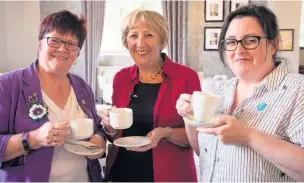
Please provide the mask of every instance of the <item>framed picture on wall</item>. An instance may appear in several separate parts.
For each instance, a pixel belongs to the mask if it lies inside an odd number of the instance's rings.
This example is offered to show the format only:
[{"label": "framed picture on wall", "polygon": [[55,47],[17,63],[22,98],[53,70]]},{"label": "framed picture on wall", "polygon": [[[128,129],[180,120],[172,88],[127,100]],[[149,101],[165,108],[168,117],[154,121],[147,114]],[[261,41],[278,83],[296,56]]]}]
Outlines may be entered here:
[{"label": "framed picture on wall", "polygon": [[219,38],[220,36],[221,31],[221,27],[205,27],[204,30],[204,50],[208,50],[210,51],[214,50],[218,50],[218,46],[220,42]]},{"label": "framed picture on wall", "polygon": [[222,22],[224,19],[224,1],[222,0],[206,0],[204,5],[205,5],[204,11],[205,15],[205,22]]},{"label": "framed picture on wall", "polygon": [[294,37],[294,29],[280,29],[279,31],[280,35],[280,39],[279,48],[280,51],[293,51]]},{"label": "framed picture on wall", "polygon": [[248,4],[250,1],[248,0],[231,0],[230,3],[230,12],[234,11],[236,9],[241,6]]}]

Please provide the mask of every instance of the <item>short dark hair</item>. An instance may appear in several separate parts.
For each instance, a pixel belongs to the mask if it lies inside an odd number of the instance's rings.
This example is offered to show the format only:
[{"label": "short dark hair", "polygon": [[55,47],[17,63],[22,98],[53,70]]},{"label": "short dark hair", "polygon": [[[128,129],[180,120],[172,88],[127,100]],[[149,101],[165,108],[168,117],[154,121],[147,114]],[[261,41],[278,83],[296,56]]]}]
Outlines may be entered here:
[{"label": "short dark hair", "polygon": [[[275,40],[280,37],[279,36],[279,28],[277,18],[273,11],[271,10],[267,7],[263,5],[259,5],[247,4],[249,5],[242,6],[238,8],[234,11],[229,14],[226,18],[223,25],[219,40],[221,41],[225,39],[225,36],[228,28],[232,20],[236,18],[251,17],[252,17],[256,18],[262,28],[267,39],[268,40],[275,46]],[[223,44],[219,44],[218,50],[222,61],[225,64],[223,52],[225,51],[223,47]],[[275,62],[276,55],[275,53],[273,57],[273,58]]]},{"label": "short dark hair", "polygon": [[58,12],[51,14],[44,18],[40,25],[39,35],[38,39],[41,40],[44,38],[45,34],[46,34],[55,30],[59,32],[61,34],[66,34],[70,33],[78,38],[80,48],[80,50],[82,46],[85,39],[87,35],[86,26],[86,18],[83,16],[78,17],[78,16],[66,10],[63,10]]}]

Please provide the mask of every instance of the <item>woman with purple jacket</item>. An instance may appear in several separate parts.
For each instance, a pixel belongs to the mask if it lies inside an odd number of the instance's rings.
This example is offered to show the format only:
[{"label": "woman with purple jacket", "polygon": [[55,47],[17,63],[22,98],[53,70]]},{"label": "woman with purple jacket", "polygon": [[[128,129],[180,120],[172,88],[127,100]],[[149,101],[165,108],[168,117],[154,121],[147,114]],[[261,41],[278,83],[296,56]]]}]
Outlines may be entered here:
[{"label": "woman with purple jacket", "polygon": [[91,181],[102,181],[101,170],[98,160],[103,154],[103,152],[93,156],[81,156],[70,152],[65,149],[63,145],[69,135],[69,121],[73,119],[82,118],[90,118],[94,120],[94,133],[88,140],[100,148],[105,148],[105,139],[102,132],[98,129],[101,121],[96,112],[93,94],[90,87],[84,80],[79,77],[69,73],[69,71],[79,55],[80,50],[86,37],[85,19],[67,11],[61,11],[47,16],[42,22],[40,26],[38,59],[28,67],[5,74],[0,77],[0,181],[19,182],[37,181],[41,182],[52,181],[80,181],[84,182]]}]

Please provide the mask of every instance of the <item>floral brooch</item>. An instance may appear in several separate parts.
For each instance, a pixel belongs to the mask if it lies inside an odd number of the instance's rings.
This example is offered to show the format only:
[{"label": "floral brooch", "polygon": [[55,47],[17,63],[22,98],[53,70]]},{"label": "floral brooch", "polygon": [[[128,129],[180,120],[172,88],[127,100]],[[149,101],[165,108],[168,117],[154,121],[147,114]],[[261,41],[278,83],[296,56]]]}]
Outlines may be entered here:
[{"label": "floral brooch", "polygon": [[37,94],[35,93],[34,92],[33,96],[29,96],[29,100],[31,104],[29,110],[29,117],[31,120],[36,122],[42,119],[48,114],[48,111],[47,107],[46,107],[42,104],[38,104],[37,101]]}]

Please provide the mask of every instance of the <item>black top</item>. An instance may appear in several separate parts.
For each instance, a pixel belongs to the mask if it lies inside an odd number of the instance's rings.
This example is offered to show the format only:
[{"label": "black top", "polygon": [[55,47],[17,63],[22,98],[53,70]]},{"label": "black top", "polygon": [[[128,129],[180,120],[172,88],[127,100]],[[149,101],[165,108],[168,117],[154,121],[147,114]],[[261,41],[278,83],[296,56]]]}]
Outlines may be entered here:
[{"label": "black top", "polygon": [[[139,152],[129,151],[125,148],[119,148],[118,153],[112,168],[110,172],[110,178],[114,182],[154,182],[152,150],[144,152]],[[153,115],[154,107],[161,83],[155,84],[139,83],[135,85],[133,95],[129,106],[133,111],[133,124],[130,128],[123,130],[122,137],[131,136],[146,136],[153,128]]]}]

